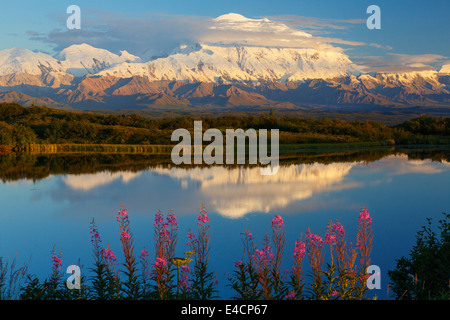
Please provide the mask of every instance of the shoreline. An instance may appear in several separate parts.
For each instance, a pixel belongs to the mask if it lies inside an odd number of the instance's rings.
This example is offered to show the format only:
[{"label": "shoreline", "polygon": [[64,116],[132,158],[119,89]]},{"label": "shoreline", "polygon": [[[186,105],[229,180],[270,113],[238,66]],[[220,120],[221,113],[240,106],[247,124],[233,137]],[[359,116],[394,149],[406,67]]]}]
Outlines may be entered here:
[{"label": "shoreline", "polygon": [[[17,153],[61,153],[65,154],[70,153],[120,153],[153,154],[171,154],[172,150],[176,145],[139,145],[117,144],[79,144],[70,143],[66,144],[30,144],[22,147],[5,145],[0,145],[0,154]],[[392,141],[368,141],[366,142],[323,143],[291,144],[280,144],[279,149],[280,153],[289,153],[303,151],[320,151],[351,150],[376,147],[392,147],[413,148],[417,147],[424,148],[443,148],[450,147],[450,143],[446,144],[397,144]]]}]

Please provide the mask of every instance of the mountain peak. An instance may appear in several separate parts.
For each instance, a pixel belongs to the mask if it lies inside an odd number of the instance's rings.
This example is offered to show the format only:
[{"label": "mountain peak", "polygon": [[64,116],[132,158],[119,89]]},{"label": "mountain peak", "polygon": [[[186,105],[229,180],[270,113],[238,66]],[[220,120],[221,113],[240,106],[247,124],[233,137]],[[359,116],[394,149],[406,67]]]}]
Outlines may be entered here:
[{"label": "mountain peak", "polygon": [[282,35],[282,34],[287,35],[290,37],[294,36],[295,37],[310,38],[313,36],[306,32],[292,28],[283,23],[277,21],[273,21],[267,18],[248,18],[240,14],[234,13],[228,13],[213,19],[212,18],[213,24],[210,29],[247,32],[257,33],[263,32],[267,33],[268,32],[274,33]]},{"label": "mountain peak", "polygon": [[234,13],[229,13],[220,16],[212,20],[217,21],[247,21],[252,19],[247,18],[244,16],[240,14]]},{"label": "mountain peak", "polygon": [[439,72],[440,73],[450,73],[450,64],[446,64],[442,66]]},{"label": "mountain peak", "polygon": [[58,57],[64,57],[68,54],[78,53],[82,52],[86,53],[93,52],[109,52],[106,50],[97,48],[85,43],[81,43],[83,44],[75,44],[65,48],[58,55]]}]

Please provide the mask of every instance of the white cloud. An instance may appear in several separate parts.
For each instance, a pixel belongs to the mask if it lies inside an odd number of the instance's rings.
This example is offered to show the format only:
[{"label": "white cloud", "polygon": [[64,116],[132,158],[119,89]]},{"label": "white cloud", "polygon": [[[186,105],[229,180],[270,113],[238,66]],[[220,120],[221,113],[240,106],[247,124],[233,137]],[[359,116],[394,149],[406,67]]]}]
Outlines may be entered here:
[{"label": "white cloud", "polygon": [[432,54],[421,54],[415,55],[395,53],[387,53],[386,56],[376,56],[354,57],[353,61],[363,67],[365,72],[376,72],[397,73],[419,71],[438,70],[448,58],[442,55]]},{"label": "white cloud", "polygon": [[340,51],[344,50],[336,45],[355,46],[367,45],[372,46],[377,44],[369,44],[362,42],[330,37],[320,37],[304,31],[300,22],[306,27],[316,32],[320,25],[324,28],[345,28],[340,25],[359,24],[360,20],[337,20],[310,18],[294,19],[292,15],[284,21],[281,16],[274,20],[263,18],[251,19],[238,14],[226,14],[215,18],[198,16],[166,15],[157,14],[136,16],[125,16],[112,12],[86,9],[83,13],[83,25],[81,30],[75,30],[56,29],[46,34],[29,31],[27,33],[30,39],[52,44],[57,52],[73,44],[85,43],[117,53],[120,50],[126,50],[135,55],[145,58],[167,55],[180,45],[197,42],[221,44],[238,43],[248,45],[322,49]]},{"label": "white cloud", "polygon": [[101,186],[107,185],[113,182],[113,181],[121,179],[124,184],[126,184],[140,175],[140,173],[126,172],[108,173],[110,172],[102,172],[98,173],[92,174],[70,175],[67,175],[62,178],[62,181],[69,187],[74,190],[88,191],[92,190]]}]

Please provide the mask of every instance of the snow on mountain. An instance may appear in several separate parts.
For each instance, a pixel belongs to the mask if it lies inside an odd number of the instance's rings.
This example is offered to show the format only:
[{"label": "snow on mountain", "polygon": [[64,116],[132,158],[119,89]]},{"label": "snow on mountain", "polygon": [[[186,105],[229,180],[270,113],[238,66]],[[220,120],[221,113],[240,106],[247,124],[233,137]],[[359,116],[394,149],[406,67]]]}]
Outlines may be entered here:
[{"label": "snow on mountain", "polygon": [[135,76],[147,77],[151,81],[167,80],[173,81],[208,82],[216,83],[249,82],[257,83],[271,81],[300,81],[314,78],[325,79],[335,77],[360,74],[359,70],[345,54],[330,47],[318,48],[307,46],[315,41],[310,40],[313,36],[305,32],[291,28],[280,22],[270,20],[266,18],[260,19],[251,19],[235,13],[229,13],[213,19],[201,42],[182,45],[166,57],[159,58],[143,63],[122,63],[100,71],[98,75],[107,75],[125,78]]},{"label": "snow on mountain", "polygon": [[65,72],[64,68],[58,60],[47,54],[39,52],[34,52],[27,49],[15,48],[11,48],[0,51],[0,76],[20,73],[24,73],[32,75],[38,75],[52,71],[59,72]]},{"label": "snow on mountain", "polygon": [[66,68],[66,72],[67,72],[76,76],[82,76],[88,73],[91,74],[95,74],[118,63],[140,61],[140,58],[131,54],[126,51],[122,51],[120,56],[110,52],[110,51],[93,47],[87,44],[81,44],[79,45],[73,45],[61,51],[56,57]]},{"label": "snow on mountain", "polygon": [[359,73],[347,56],[338,52],[329,52],[312,49],[303,49],[233,46],[215,46],[203,44],[198,44],[194,46],[181,47],[179,51],[165,58],[158,59],[145,63],[123,63],[99,72],[99,75],[109,75],[119,77],[144,76],[152,80],[171,80],[201,82],[222,82],[245,81],[259,82],[270,81],[297,81],[312,78],[327,78]]},{"label": "snow on mountain", "polygon": [[439,81],[438,72],[429,70],[431,71],[417,71],[401,73],[379,73],[373,76],[367,74],[359,76],[359,79],[368,89],[372,89],[376,88],[385,90],[389,90],[393,88],[402,88],[403,91],[408,94],[414,94],[421,95],[425,94],[442,93],[449,94],[445,84]]},{"label": "snow on mountain", "polygon": [[450,74],[450,64],[445,64],[447,65],[443,65],[440,70],[439,73],[445,73]]},{"label": "snow on mountain", "polygon": [[140,58],[133,55],[123,50],[119,56],[106,50],[95,48],[86,44],[80,45],[73,45],[63,50],[54,57],[41,52],[34,52],[27,49],[13,48],[0,51],[0,76],[22,73],[30,75],[47,75],[50,73],[67,73],[76,76],[83,76],[89,73],[94,74],[104,69],[119,63],[127,62],[140,61]]}]

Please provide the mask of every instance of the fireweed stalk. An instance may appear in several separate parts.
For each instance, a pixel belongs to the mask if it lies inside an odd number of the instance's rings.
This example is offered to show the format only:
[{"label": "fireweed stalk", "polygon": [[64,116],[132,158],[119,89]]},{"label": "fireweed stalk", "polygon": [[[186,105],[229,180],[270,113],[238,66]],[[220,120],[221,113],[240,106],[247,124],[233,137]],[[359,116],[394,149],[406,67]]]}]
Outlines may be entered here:
[{"label": "fireweed stalk", "polygon": [[[345,231],[341,223],[336,219],[335,223],[330,222],[326,238],[328,239],[330,246],[331,259],[332,263],[331,265],[332,271],[337,270],[336,286],[332,296],[333,298],[350,299],[354,298],[357,287],[357,273],[355,268],[355,264],[357,256],[357,252],[352,243],[348,246],[345,237]],[[333,245],[336,255],[336,269],[333,263]]]},{"label": "fireweed stalk", "polygon": [[119,229],[121,244],[125,259],[124,263],[126,280],[123,284],[124,288],[123,288],[126,300],[127,299],[137,300],[140,295],[136,262],[136,257],[134,253],[133,237],[130,228],[130,224],[127,211],[123,205],[118,213],[117,220],[119,225]]},{"label": "fireweed stalk", "polygon": [[[244,300],[254,300],[260,298],[260,290],[258,289],[259,281],[258,276],[255,270],[254,265],[253,253],[255,252],[256,248],[254,242],[254,238],[250,230],[244,227],[244,233],[240,233],[243,236],[242,241],[244,247],[242,260],[239,260],[234,263],[234,268],[232,276],[226,276],[229,282],[228,286],[232,288],[236,292],[235,299]],[[244,262],[246,258],[247,262]]]},{"label": "fireweed stalk", "polygon": [[102,248],[102,256],[104,260],[104,264],[106,268],[106,275],[107,281],[108,295],[109,299],[117,300],[122,298],[121,292],[120,270],[118,267],[117,258],[115,254],[108,243],[107,248]]},{"label": "fireweed stalk", "polygon": [[104,251],[101,244],[102,243],[99,232],[95,224],[95,220],[92,219],[90,230],[91,238],[91,242],[93,246],[94,266],[93,270],[94,276],[91,278],[92,282],[92,294],[94,299],[102,300],[106,300],[108,297],[108,276],[106,260],[104,256]]},{"label": "fireweed stalk", "polygon": [[254,266],[257,275],[261,293],[262,298],[265,300],[271,299],[272,283],[272,276],[271,272],[273,267],[273,255],[272,250],[270,245],[270,241],[267,234],[265,235],[263,249],[261,250],[256,249],[252,257],[253,258]]},{"label": "fireweed stalk", "polygon": [[299,240],[296,241],[293,252],[293,264],[290,277],[290,285],[292,289],[286,297],[286,299],[294,300],[295,299],[297,300],[302,299],[303,289],[304,289],[303,268],[303,261],[306,253],[305,249],[306,245],[302,240],[302,234]]},{"label": "fireweed stalk", "polygon": [[271,222],[272,234],[272,238],[274,249],[274,253],[272,259],[272,268],[271,272],[273,292],[274,297],[278,299],[278,295],[284,295],[285,289],[283,283],[285,279],[283,279],[280,272],[285,242],[284,221],[280,215],[276,215]]},{"label": "fireweed stalk", "polygon": [[209,246],[210,236],[209,230],[210,226],[207,224],[210,222],[204,204],[202,204],[198,217],[197,228],[197,238],[189,229],[188,234],[189,244],[191,251],[195,253],[194,260],[194,268],[191,292],[194,299],[211,299],[215,297],[217,291],[216,287],[217,283],[216,276],[214,273],[208,271],[209,252],[210,250]]},{"label": "fireweed stalk", "polygon": [[327,227],[327,231],[325,234],[324,242],[329,245],[330,255],[330,261],[327,265],[327,269],[323,272],[324,278],[324,291],[321,297],[323,299],[338,299],[340,296],[337,290],[339,280],[336,276],[336,272],[337,268],[335,263],[334,252],[336,251],[337,256],[336,261],[341,259],[338,251],[342,250],[340,247],[338,250],[337,242],[338,236],[341,241],[345,233],[340,223],[337,220],[334,224],[331,220]]},{"label": "fireweed stalk", "polygon": [[322,268],[324,260],[324,242],[322,238],[318,235],[311,233],[309,227],[305,234],[306,242],[306,248],[309,264],[311,268],[313,275],[313,281],[311,290],[313,299],[320,299],[322,295],[322,291],[323,289],[322,285],[323,281],[322,275]]},{"label": "fireweed stalk", "polygon": [[191,289],[191,285],[190,280],[191,271],[188,265],[182,265],[181,268],[181,277],[178,283],[178,289],[180,293],[180,298],[188,297],[190,293]]},{"label": "fireweed stalk", "polygon": [[276,215],[271,222],[273,249],[272,248],[269,236],[266,233],[263,244],[263,249],[261,250],[256,249],[252,257],[259,284],[261,297],[266,300],[271,299],[278,299],[281,297],[286,295],[286,288],[284,285],[284,279],[280,273],[282,258],[285,242],[284,222],[281,216]]},{"label": "fireweed stalk", "polygon": [[150,268],[149,253],[146,249],[145,246],[141,251],[140,258],[141,268],[142,288],[142,295],[144,299],[148,297],[149,293],[148,286],[149,286],[150,278]]},{"label": "fireweed stalk", "polygon": [[361,298],[367,289],[365,285],[367,280],[369,276],[366,272],[367,267],[370,265],[370,255],[372,248],[373,233],[372,226],[372,219],[367,209],[364,206],[360,213],[358,220],[357,246],[359,250],[360,254],[360,287],[359,298]]},{"label": "fireweed stalk", "polygon": [[174,254],[177,241],[178,225],[177,221],[172,209],[171,208],[164,222],[164,217],[160,210],[158,210],[155,216],[154,229],[155,251],[155,262],[153,266],[152,278],[156,284],[156,289],[159,299],[167,299],[171,297],[173,285],[173,271],[171,259]]},{"label": "fireweed stalk", "polygon": [[54,284],[55,288],[60,282],[62,278],[61,268],[62,262],[61,257],[62,259],[62,251],[60,251],[58,255],[55,253],[55,249],[54,246],[51,253],[52,259],[52,272],[50,276],[50,282]]}]

